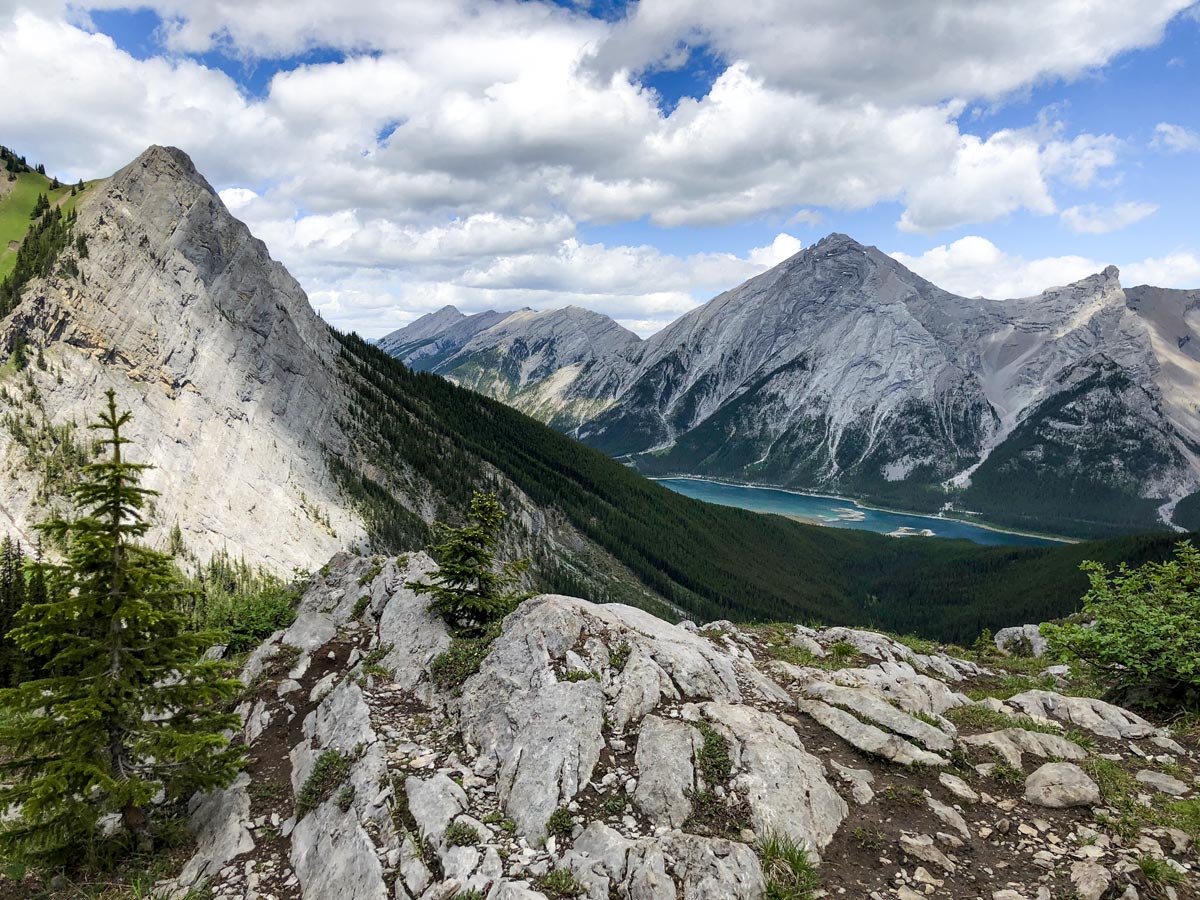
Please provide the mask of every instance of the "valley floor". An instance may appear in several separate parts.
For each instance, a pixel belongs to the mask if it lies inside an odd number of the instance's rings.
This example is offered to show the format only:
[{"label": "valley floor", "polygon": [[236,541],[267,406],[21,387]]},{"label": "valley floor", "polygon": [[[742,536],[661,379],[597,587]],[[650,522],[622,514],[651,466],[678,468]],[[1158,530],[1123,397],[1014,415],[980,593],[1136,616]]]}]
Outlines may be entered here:
[{"label": "valley floor", "polygon": [[652,479],[671,489],[696,499],[762,512],[781,514],[811,524],[855,528],[888,534],[904,527],[920,531],[929,527],[939,537],[964,538],[981,544],[1041,546],[1077,542],[1073,538],[1008,528],[983,522],[972,516],[956,513],[933,515],[872,505],[856,499],[780,487],[768,484],[710,479],[688,474]]}]

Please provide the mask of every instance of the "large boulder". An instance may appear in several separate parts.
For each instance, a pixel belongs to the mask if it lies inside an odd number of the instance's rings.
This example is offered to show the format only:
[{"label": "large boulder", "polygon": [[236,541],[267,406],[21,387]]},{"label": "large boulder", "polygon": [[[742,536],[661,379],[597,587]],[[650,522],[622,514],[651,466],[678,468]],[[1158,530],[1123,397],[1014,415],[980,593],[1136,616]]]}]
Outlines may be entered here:
[{"label": "large boulder", "polygon": [[1066,808],[1099,804],[1101,797],[1099,789],[1095,782],[1076,764],[1064,763],[1046,763],[1029,775],[1025,783],[1024,797],[1030,804],[1052,808]]},{"label": "large boulder", "polygon": [[1049,648],[1048,641],[1042,636],[1039,625],[1031,624],[1020,626],[1014,626],[1002,628],[993,635],[996,648],[1014,655],[1041,658]]}]

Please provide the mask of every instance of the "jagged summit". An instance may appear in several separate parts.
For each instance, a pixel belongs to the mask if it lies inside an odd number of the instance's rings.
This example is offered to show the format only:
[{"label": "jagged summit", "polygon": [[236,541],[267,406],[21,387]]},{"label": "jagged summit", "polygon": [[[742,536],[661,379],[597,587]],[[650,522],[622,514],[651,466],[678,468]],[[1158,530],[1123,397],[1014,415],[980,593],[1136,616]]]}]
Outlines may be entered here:
[{"label": "jagged summit", "polygon": [[381,348],[415,369],[439,373],[469,388],[506,401],[531,414],[551,413],[550,418],[574,417],[575,425],[595,409],[588,404],[578,410],[564,409],[559,398],[573,377],[589,364],[616,355],[636,352],[642,339],[607,316],[577,305],[545,310],[523,309],[505,313],[482,313],[457,320],[440,332],[428,334],[422,319],[380,341]]}]

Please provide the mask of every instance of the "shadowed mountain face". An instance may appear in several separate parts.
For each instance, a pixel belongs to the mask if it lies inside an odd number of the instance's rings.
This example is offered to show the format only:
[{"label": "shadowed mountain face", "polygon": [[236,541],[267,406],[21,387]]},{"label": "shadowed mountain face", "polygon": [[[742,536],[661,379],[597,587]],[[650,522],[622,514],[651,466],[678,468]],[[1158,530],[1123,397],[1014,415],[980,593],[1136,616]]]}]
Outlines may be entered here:
[{"label": "shadowed mountain face", "polygon": [[981,512],[995,522],[1085,536],[1164,526],[1200,484],[1200,317],[1196,293],[1121,287],[1116,268],[1030,298],[995,300],[954,296],[921,278],[878,250],[835,233],[777,266],[685,315],[644,342],[630,341],[586,359],[535,368],[516,391],[507,388],[516,322],[502,341],[491,339],[492,328],[473,333],[470,368],[443,364],[429,368],[504,400],[615,456],[629,456],[648,474],[684,473],[844,493],[918,510],[953,508]]}]

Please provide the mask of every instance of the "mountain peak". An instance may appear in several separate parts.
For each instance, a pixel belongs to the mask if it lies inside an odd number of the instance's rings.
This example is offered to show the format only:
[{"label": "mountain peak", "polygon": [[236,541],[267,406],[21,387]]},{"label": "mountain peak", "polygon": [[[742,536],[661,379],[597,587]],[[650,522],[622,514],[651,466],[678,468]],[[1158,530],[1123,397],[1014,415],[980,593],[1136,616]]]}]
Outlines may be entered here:
[{"label": "mountain peak", "polygon": [[819,249],[826,252],[842,252],[857,249],[864,249],[866,247],[845,233],[833,232],[818,241],[811,249],[815,250]]},{"label": "mountain peak", "polygon": [[176,147],[156,145],[151,145],[136,158],[112,177],[114,183],[133,181],[143,182],[147,180],[156,181],[161,179],[186,181],[200,185],[215,194],[215,190],[200,174],[188,154]]}]

